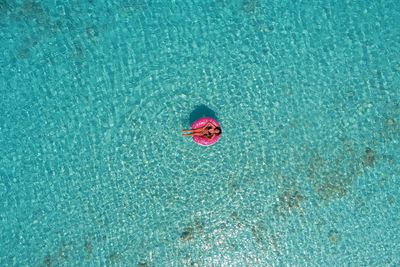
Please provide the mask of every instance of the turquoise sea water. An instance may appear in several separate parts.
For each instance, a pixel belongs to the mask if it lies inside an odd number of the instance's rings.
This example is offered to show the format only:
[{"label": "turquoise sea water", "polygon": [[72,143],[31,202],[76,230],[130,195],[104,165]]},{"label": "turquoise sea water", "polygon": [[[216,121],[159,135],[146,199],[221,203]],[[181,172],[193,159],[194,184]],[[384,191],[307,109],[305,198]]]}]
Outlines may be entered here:
[{"label": "turquoise sea water", "polygon": [[[252,0],[100,1],[66,1],[1,0],[0,8],[0,266],[400,266],[400,260],[400,40],[400,1],[270,1]],[[223,136],[215,146],[204,148],[180,136],[180,130],[189,127],[192,120],[202,114],[214,114],[223,127]]]}]

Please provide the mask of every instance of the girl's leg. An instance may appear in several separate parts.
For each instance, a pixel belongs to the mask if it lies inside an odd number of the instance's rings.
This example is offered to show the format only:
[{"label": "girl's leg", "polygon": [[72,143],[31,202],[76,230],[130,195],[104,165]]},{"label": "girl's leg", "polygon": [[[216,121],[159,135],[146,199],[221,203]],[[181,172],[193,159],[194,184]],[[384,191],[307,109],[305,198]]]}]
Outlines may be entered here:
[{"label": "girl's leg", "polygon": [[196,133],[182,134],[182,136],[202,136],[204,135],[200,132],[201,133]]},{"label": "girl's leg", "polygon": [[189,132],[196,133],[200,133],[204,130],[201,128],[197,128],[199,129],[194,129],[187,130],[185,129],[181,131],[183,132]]},{"label": "girl's leg", "polygon": [[198,128],[196,129],[192,129],[192,132],[195,133],[202,133],[204,129],[202,128]]}]

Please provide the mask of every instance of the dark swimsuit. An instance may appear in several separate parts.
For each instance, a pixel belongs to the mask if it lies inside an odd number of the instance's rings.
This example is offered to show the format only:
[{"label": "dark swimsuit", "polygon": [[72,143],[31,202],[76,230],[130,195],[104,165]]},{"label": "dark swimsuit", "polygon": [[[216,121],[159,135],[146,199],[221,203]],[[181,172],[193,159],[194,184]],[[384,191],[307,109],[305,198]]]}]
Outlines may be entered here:
[{"label": "dark swimsuit", "polygon": [[212,134],[208,131],[213,128],[210,126],[209,126],[205,128],[207,129],[205,130],[208,130],[206,136],[207,138],[211,138],[213,134]]}]

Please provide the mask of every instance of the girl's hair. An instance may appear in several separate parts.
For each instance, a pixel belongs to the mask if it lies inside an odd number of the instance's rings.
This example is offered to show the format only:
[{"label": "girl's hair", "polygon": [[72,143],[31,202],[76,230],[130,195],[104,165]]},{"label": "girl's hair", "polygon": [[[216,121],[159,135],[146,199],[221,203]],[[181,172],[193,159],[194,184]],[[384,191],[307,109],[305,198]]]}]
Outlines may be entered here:
[{"label": "girl's hair", "polygon": [[216,135],[221,135],[222,133],[222,131],[220,127],[218,127],[214,128],[219,130],[219,133]]}]

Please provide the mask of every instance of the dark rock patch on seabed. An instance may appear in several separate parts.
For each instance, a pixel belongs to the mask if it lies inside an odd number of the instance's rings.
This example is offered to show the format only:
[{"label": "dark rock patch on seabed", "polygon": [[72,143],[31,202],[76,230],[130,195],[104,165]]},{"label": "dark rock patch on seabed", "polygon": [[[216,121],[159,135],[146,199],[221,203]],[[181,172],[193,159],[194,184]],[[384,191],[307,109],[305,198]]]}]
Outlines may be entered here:
[{"label": "dark rock patch on seabed", "polygon": [[86,252],[86,253],[91,254],[93,251],[93,246],[91,241],[87,240],[86,242],[85,240],[84,248]]},{"label": "dark rock patch on seabed", "polygon": [[253,236],[253,239],[258,243],[264,243],[267,238],[266,237],[266,231],[262,225],[260,224],[255,224],[257,225],[252,225],[250,229]]},{"label": "dark rock patch on seabed", "polygon": [[194,231],[192,227],[187,227],[187,229],[186,227],[182,233],[181,233],[180,237],[181,241],[187,242],[188,241],[192,240],[194,236]]},{"label": "dark rock patch on seabed", "polygon": [[250,228],[254,241],[268,250],[271,251],[279,257],[282,253],[282,247],[280,243],[280,236],[279,232],[275,232],[275,233],[268,232],[267,228],[263,226],[261,222],[251,226]]},{"label": "dark rock patch on seabed", "polygon": [[395,197],[391,196],[388,198],[389,205],[390,204],[392,206],[396,204],[396,200]]},{"label": "dark rock patch on seabed", "polygon": [[301,202],[303,201],[304,197],[299,190],[295,189],[287,189],[289,190],[285,190],[282,194],[278,196],[278,201],[276,204],[275,209],[276,207],[276,212],[280,215],[284,215],[289,214],[301,208]]},{"label": "dark rock patch on seabed", "polygon": [[140,261],[137,265],[137,267],[148,267],[150,266],[146,263],[148,262],[142,261]]},{"label": "dark rock patch on seabed", "polygon": [[200,220],[199,218],[196,218],[192,224],[192,225],[185,227],[180,236],[180,240],[183,242],[187,242],[193,239],[194,239],[195,235],[203,233],[204,229],[204,225]]},{"label": "dark rock patch on seabed", "polygon": [[330,200],[343,197],[347,195],[351,188],[353,181],[364,173],[366,167],[370,167],[375,161],[375,157],[373,152],[369,150],[363,152],[364,154],[360,156],[360,154],[355,148],[355,144],[349,140],[345,140],[339,150],[338,148],[339,153],[331,156],[331,158],[327,159],[317,154],[310,160],[308,171],[308,176],[311,180],[314,190],[322,200]]},{"label": "dark rock patch on seabed", "polygon": [[44,266],[47,267],[51,267],[52,265],[52,260],[50,255],[47,255],[44,260]]},{"label": "dark rock patch on seabed", "polygon": [[116,252],[111,253],[108,257],[108,259],[112,264],[116,264],[119,260],[119,254]]},{"label": "dark rock patch on seabed", "polygon": [[363,157],[363,162],[364,166],[371,167],[374,165],[375,161],[375,153],[371,148],[367,147],[365,151],[365,155]]},{"label": "dark rock patch on seabed", "polygon": [[395,125],[395,121],[391,118],[387,118],[386,121],[386,126],[391,127]]},{"label": "dark rock patch on seabed", "polygon": [[383,139],[382,141],[385,143],[390,143],[396,140],[399,140],[400,136],[400,102],[392,101],[387,103],[386,109],[386,113],[385,118],[383,124],[383,128],[380,134]]},{"label": "dark rock patch on seabed", "polygon": [[340,240],[340,233],[335,229],[331,230],[330,230],[328,234],[328,238],[329,238],[331,244],[336,245],[337,245]]}]

